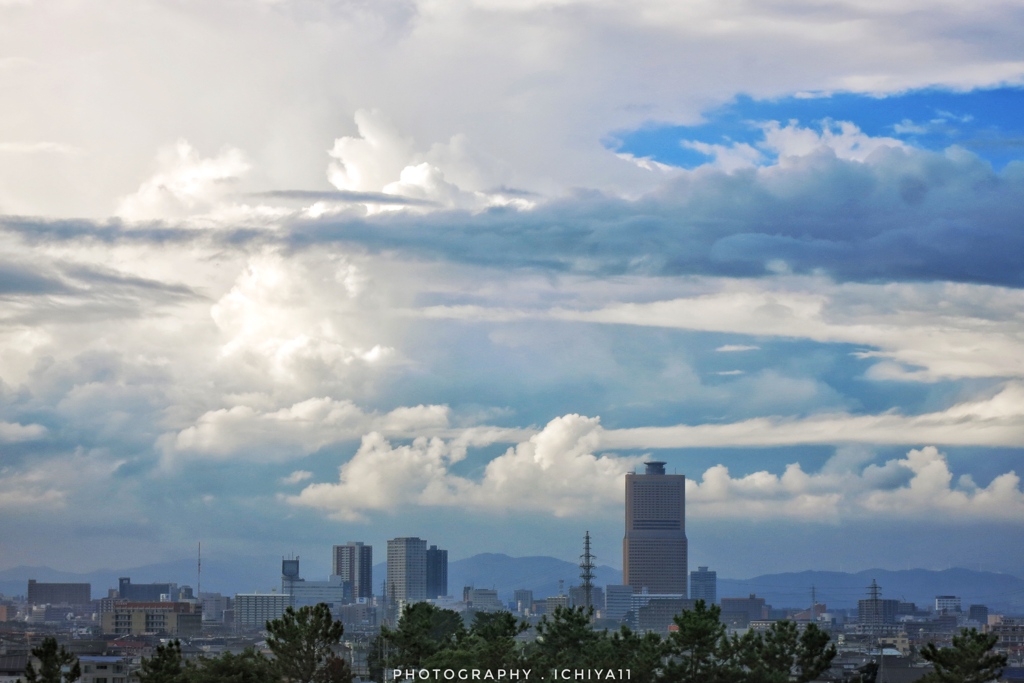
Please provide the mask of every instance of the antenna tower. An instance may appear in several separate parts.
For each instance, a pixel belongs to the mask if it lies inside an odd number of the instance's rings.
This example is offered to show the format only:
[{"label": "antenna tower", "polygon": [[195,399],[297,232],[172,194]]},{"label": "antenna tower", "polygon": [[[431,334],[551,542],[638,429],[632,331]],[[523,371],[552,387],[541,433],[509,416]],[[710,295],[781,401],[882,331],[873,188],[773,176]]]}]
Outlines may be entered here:
[{"label": "antenna tower", "polygon": [[588,610],[593,607],[593,601],[592,597],[593,589],[594,570],[595,566],[593,560],[595,559],[591,552],[589,531],[585,532],[584,547],[584,552],[581,558],[580,567],[585,606]]},{"label": "antenna tower", "polygon": [[199,600],[201,605],[202,598],[201,597],[201,540],[198,544],[197,569],[197,587],[196,596]]}]

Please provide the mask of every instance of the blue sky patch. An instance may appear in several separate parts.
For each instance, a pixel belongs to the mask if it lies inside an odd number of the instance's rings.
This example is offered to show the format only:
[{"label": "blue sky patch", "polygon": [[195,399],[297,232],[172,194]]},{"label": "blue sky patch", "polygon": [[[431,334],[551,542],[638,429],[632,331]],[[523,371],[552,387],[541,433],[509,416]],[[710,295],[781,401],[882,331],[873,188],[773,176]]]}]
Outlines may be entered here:
[{"label": "blue sky patch", "polygon": [[684,142],[715,145],[747,144],[759,148],[768,160],[774,157],[760,146],[764,140],[762,126],[769,121],[784,125],[795,120],[800,126],[819,130],[828,122],[851,122],[870,137],[890,137],[916,147],[939,152],[954,144],[969,149],[999,169],[1012,160],[1024,158],[1024,90],[1016,87],[960,92],[929,89],[882,97],[850,93],[828,95],[794,96],[772,100],[756,100],[744,95],[705,114],[705,122],[694,126],[669,126],[652,124],[637,130],[619,133],[608,141],[608,146],[618,151],[676,166],[691,168],[707,163],[711,157],[692,147],[684,146]]}]

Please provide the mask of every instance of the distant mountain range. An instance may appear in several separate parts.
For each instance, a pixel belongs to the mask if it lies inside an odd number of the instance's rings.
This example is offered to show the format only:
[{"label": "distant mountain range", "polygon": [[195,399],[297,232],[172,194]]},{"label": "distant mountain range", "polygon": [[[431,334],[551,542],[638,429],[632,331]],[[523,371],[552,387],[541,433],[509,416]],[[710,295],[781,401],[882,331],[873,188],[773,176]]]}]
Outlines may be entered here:
[{"label": "distant mountain range", "polygon": [[[1024,579],[1011,575],[957,568],[940,571],[917,569],[896,571],[877,569],[854,573],[811,571],[771,574],[745,579],[719,578],[718,597],[744,597],[754,592],[776,608],[810,606],[812,587],[818,602],[839,609],[855,608],[858,600],[866,597],[872,581],[877,581],[883,597],[913,602],[920,607],[932,605],[936,595],[960,595],[965,610],[969,604],[985,604],[995,611],[1024,613]],[[459,597],[464,586],[496,589],[501,599],[510,599],[513,591],[520,588],[532,590],[537,598],[557,594],[562,579],[565,590],[580,583],[578,565],[546,556],[512,558],[506,555],[486,553],[451,562],[449,566],[449,593]],[[18,567],[0,571],[0,593],[7,596],[24,595],[30,578],[43,582],[89,582],[94,597],[106,596],[107,589],[116,587],[118,576],[130,576],[134,583],[169,582],[196,587],[196,560],[182,560],[127,569],[107,570],[79,574],[54,570],[46,567]],[[202,590],[232,595],[238,592],[268,591],[280,586],[280,555],[203,561]],[[595,569],[595,585],[621,584],[621,571],[606,565]],[[378,593],[386,575],[386,563],[374,565],[374,590]],[[318,580],[326,578],[303,571],[303,578]]]},{"label": "distant mountain range", "polygon": [[744,596],[755,593],[775,607],[810,607],[812,587],[817,601],[834,608],[856,608],[858,600],[868,598],[868,588],[874,580],[881,589],[881,598],[913,602],[920,608],[934,606],[934,598],[939,595],[954,595],[960,597],[965,611],[970,604],[983,604],[995,611],[1024,613],[1024,579],[1012,575],[953,568],[940,571],[919,569],[893,570],[872,569],[855,573],[812,571],[766,575],[744,580],[718,579],[718,597]]}]

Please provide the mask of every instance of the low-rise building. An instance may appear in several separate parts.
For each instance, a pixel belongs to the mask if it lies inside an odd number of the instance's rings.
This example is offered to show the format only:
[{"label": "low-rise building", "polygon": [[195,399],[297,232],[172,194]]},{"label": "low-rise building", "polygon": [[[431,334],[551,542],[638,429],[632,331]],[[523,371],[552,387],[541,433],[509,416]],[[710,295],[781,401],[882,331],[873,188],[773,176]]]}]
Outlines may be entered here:
[{"label": "low-rise building", "polygon": [[182,602],[119,602],[113,606],[112,611],[101,614],[101,629],[104,634],[127,635],[156,634],[174,636],[198,635],[201,631],[202,618],[201,611],[194,604]]}]

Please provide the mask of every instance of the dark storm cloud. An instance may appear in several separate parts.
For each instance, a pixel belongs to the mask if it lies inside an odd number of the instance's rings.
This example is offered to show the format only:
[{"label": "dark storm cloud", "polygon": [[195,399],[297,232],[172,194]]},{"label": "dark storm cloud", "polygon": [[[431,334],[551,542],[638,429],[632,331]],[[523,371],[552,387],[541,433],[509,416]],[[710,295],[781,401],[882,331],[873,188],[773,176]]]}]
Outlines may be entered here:
[{"label": "dark storm cloud", "polygon": [[1024,286],[1024,166],[1012,165],[999,174],[973,156],[885,150],[866,163],[839,159],[827,151],[798,159],[785,166],[731,173],[702,171],[676,179],[657,192],[633,201],[584,192],[525,213],[504,208],[473,215],[455,212],[422,216],[401,214],[357,221],[306,221],[294,225],[287,241],[298,247],[333,241],[361,243],[372,250],[400,250],[426,257],[501,267],[521,267],[596,274],[703,275],[754,277],[782,271],[801,273],[823,272],[841,281],[942,280]]},{"label": "dark storm cloud", "polygon": [[417,258],[505,268],[522,268],[599,275],[631,274],[757,277],[779,272],[822,273],[841,281],[917,281],[944,280],[1024,287],[1024,165],[1016,162],[999,171],[962,149],[941,153],[887,148],[876,151],[865,162],[842,159],[827,150],[787,159],[776,166],[725,173],[705,168],[679,176],[655,192],[633,201],[584,190],[526,212],[499,206],[476,214],[461,211],[393,212],[362,218],[293,219],[280,230],[224,227],[212,230],[186,230],[160,224],[127,228],[116,222],[45,221],[20,218],[3,220],[4,228],[33,241],[93,240],[156,243],[195,241],[231,247],[274,242],[298,250],[330,243],[357,245],[372,252],[396,252]]}]

